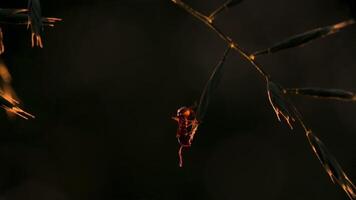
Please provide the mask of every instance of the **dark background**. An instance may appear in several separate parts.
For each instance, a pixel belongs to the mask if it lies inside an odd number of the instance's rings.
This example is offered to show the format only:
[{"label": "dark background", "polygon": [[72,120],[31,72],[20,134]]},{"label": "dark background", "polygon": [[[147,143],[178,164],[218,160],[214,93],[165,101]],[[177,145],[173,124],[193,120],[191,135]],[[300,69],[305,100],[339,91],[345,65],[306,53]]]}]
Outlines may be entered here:
[{"label": "dark background", "polygon": [[[297,127],[293,132],[285,125],[278,122],[267,100],[264,81],[248,63],[235,53],[230,54],[220,86],[211,104],[205,121],[199,129],[192,148],[184,153],[185,167],[179,169],[177,154],[178,146],[175,136],[177,125],[171,118],[180,106],[193,104],[197,100],[213,66],[217,63],[225,48],[225,44],[213,33],[199,22],[167,0],[42,0],[43,15],[63,18],[64,22],[60,23],[54,28],[46,28],[44,39],[44,49],[30,49],[30,34],[25,27],[3,26],[7,51],[3,57],[13,76],[13,85],[27,110],[37,116],[36,120],[9,119],[1,111],[0,154],[0,200],[7,200],[179,200],[255,200],[348,199],[341,188],[333,184],[312,152],[301,128]],[[221,15],[217,20],[218,26],[232,37],[249,52],[266,47],[288,36],[321,26],[333,24],[351,17],[348,2],[339,0],[294,0],[246,1]],[[356,92],[356,51],[355,26],[301,48],[292,49],[274,55],[260,57],[259,62],[281,84],[287,87],[317,86],[329,88],[342,88]],[[295,97],[293,101],[304,115],[307,122],[337,158],[352,181],[356,181],[356,104]],[[185,1],[206,14],[211,11],[224,1],[187,0]],[[1,0],[0,7],[26,7],[26,0]]]}]

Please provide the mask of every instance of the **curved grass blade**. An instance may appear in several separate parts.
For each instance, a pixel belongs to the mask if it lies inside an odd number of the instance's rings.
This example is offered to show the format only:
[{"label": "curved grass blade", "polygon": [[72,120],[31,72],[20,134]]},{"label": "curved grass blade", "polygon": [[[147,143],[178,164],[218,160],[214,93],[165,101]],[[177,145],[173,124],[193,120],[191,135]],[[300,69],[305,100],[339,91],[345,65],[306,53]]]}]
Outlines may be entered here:
[{"label": "curved grass blade", "polygon": [[345,28],[355,23],[355,20],[351,19],[349,20],[338,23],[337,24],[319,28],[314,29],[301,34],[296,35],[286,39],[276,44],[269,48],[255,52],[249,57],[254,58],[259,55],[275,53],[276,52],[291,48],[296,47],[302,46],[314,40],[325,37],[332,34],[337,32],[344,28]]},{"label": "curved grass blade", "polygon": [[210,100],[220,81],[222,75],[223,69],[224,64],[227,56],[231,49],[230,45],[225,51],[221,59],[217,65],[214,68],[211,74],[209,79],[206,84],[201,95],[198,106],[197,105],[196,118],[200,123],[202,121],[206,113]]},{"label": "curved grass blade", "polygon": [[323,166],[327,173],[334,183],[340,185],[342,188],[346,193],[351,200],[355,200],[356,198],[356,188],[355,186],[348,177],[343,170],[335,158],[327,149],[321,140],[317,137],[310,131],[309,130],[306,134],[306,135],[311,146],[314,152]]},{"label": "curved grass blade", "polygon": [[292,123],[296,121],[295,120],[297,114],[295,113],[295,109],[290,103],[284,96],[282,87],[271,81],[267,81],[267,92],[269,101],[276,115],[278,120],[281,121],[281,115],[292,130],[293,128]]},{"label": "curved grass blade", "polygon": [[223,11],[236,5],[242,2],[244,0],[227,0],[224,4],[219,7],[210,14],[208,18],[209,18],[210,23],[212,23],[217,16]]},{"label": "curved grass blade", "polygon": [[338,100],[347,101],[356,101],[356,94],[352,92],[344,90],[336,89],[330,89],[316,88],[311,87],[307,88],[292,88],[286,89],[283,91],[287,94],[291,94],[309,96],[316,98],[321,98]]}]

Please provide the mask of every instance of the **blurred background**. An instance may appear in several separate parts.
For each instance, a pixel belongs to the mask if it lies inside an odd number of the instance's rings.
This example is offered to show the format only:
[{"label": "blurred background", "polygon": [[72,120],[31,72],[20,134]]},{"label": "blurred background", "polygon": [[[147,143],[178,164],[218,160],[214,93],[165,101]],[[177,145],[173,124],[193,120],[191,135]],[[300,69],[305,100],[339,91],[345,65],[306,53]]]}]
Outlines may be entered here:
[{"label": "blurred background", "polygon": [[[13,85],[26,110],[36,115],[36,120],[8,119],[4,112],[0,112],[0,200],[174,200],[253,200],[348,199],[341,188],[333,184],[314,155],[300,127],[291,132],[286,125],[278,122],[267,99],[265,83],[258,73],[235,52],[229,55],[222,81],[210,105],[207,115],[196,136],[192,148],[184,152],[184,168],[178,168],[178,145],[175,137],[177,125],[171,118],[179,107],[192,105],[198,98],[211,71],[222,55],[225,45],[214,33],[168,0],[42,0],[43,16],[63,18],[63,22],[52,28],[46,28],[44,36],[44,49],[30,49],[30,34],[26,27],[12,26],[3,26],[6,50],[2,57],[13,76]],[[247,0],[224,13],[216,21],[219,27],[249,52],[265,48],[291,35],[321,26],[333,24],[350,18],[350,0],[275,0],[269,1]],[[337,34],[314,42],[304,47],[288,50],[269,56],[261,56],[258,62],[281,84],[287,87],[300,87],[311,86],[329,88],[341,88],[356,92],[356,38],[356,28],[352,26]],[[303,114],[307,123],[336,157],[351,180],[356,181],[356,104],[298,97],[292,97],[293,101]],[[223,3],[223,0],[185,0],[202,13],[209,13]],[[1,0],[0,8],[22,8],[27,6],[27,0]]]}]

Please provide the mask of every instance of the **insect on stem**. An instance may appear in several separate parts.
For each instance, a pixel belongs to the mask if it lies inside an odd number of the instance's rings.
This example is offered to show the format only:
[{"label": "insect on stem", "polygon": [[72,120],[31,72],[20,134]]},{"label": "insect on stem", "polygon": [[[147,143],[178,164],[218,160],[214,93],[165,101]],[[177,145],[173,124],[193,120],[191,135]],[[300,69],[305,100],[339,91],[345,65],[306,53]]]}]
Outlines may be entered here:
[{"label": "insect on stem", "polygon": [[180,147],[178,152],[179,156],[179,165],[181,168],[183,163],[182,154],[183,148],[191,147],[191,143],[199,125],[204,117],[212,93],[216,88],[218,80],[221,75],[223,64],[230,49],[235,50],[246,60],[265,78],[267,86],[267,92],[269,101],[279,121],[281,121],[281,116],[286,121],[291,128],[293,128],[292,123],[296,121],[301,125],[310,144],[314,152],[333,182],[341,186],[351,200],[356,200],[356,189],[354,185],[344,172],[336,160],[327,150],[325,146],[320,139],[315,136],[310,128],[305,124],[302,116],[294,105],[290,103],[286,95],[291,94],[303,95],[321,98],[328,98],[349,101],[356,101],[356,96],[354,93],[342,90],[313,88],[302,88],[286,89],[273,82],[270,77],[255,60],[257,55],[277,52],[277,51],[302,45],[315,39],[329,35],[355,23],[353,19],[341,22],[334,25],[315,29],[298,35],[293,36],[267,49],[259,51],[253,54],[249,54],[239,47],[239,45],[217,28],[213,23],[216,16],[228,7],[236,4],[241,1],[229,0],[213,12],[208,17],[195,10],[180,0],[171,0],[176,4],[203,23],[214,32],[223,40],[228,44],[228,48],[225,52],[223,57],[213,71],[202,93],[196,113],[191,107],[182,107],[177,112],[177,116],[173,118],[178,122],[178,127],[177,136]]},{"label": "insect on stem", "polygon": [[179,166],[182,167],[183,165],[183,158],[182,153],[183,149],[191,147],[194,137],[199,126],[202,122],[205,116],[208,106],[213,95],[220,81],[221,75],[222,77],[223,68],[226,58],[232,47],[230,44],[225,51],[222,57],[218,63],[214,68],[204,88],[199,100],[199,103],[196,109],[192,107],[183,107],[179,108],[176,115],[173,119],[178,123],[178,127],[176,136],[178,140],[179,145],[180,145],[178,153],[179,157]]}]

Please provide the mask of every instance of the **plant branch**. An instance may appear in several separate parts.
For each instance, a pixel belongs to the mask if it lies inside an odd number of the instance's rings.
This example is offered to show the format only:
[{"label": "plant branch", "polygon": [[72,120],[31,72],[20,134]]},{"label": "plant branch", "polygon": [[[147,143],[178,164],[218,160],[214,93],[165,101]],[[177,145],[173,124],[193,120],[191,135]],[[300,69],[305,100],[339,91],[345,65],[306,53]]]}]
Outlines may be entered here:
[{"label": "plant branch", "polygon": [[262,69],[262,67],[256,62],[255,62],[254,58],[249,56],[250,54],[246,52],[241,48],[240,48],[238,44],[232,40],[229,36],[226,35],[217,28],[208,17],[201,13],[195,10],[191,7],[180,0],[171,0],[172,2],[176,4],[182,8],[197,19],[201,21],[202,22],[213,31],[223,40],[233,49],[239,53],[246,60],[251,63],[254,68],[267,80],[270,78],[270,75]]},{"label": "plant branch", "polygon": [[211,13],[208,18],[209,20],[209,21],[213,22],[220,13],[226,9],[227,9],[243,1],[241,0],[227,0],[227,1]]},{"label": "plant branch", "polygon": [[[268,53],[272,52],[272,48],[276,51],[288,48],[299,46],[315,39],[329,35],[338,31],[343,28],[355,23],[353,19],[330,26],[313,30],[299,35],[294,36],[278,44],[271,48],[262,51],[262,53],[249,54],[239,47],[239,45],[221,31],[212,23],[215,16],[227,7],[227,3],[233,2],[228,0],[208,17],[195,10],[180,0],[171,0],[176,4],[203,23],[218,35],[221,39],[225,41],[229,46],[223,57],[215,69],[202,94],[198,111],[199,114],[201,105],[206,107],[202,110],[206,110],[207,100],[201,100],[210,96],[208,94],[211,89],[210,81],[215,79],[216,72],[220,69],[225,60],[227,54],[230,48],[235,50],[246,60],[251,63],[254,68],[265,78],[267,85],[267,92],[269,101],[279,121],[281,121],[281,115],[292,129],[292,122],[297,121],[301,125],[314,152],[333,182],[341,186],[351,200],[356,200],[356,188],[344,172],[336,160],[327,150],[325,146],[320,139],[315,136],[310,128],[305,123],[302,116],[294,105],[289,100],[286,96],[286,94],[306,95],[321,98],[329,98],[341,100],[356,100],[355,94],[347,91],[331,89],[309,88],[303,88],[285,89],[272,81],[269,74],[265,72],[261,66],[255,62],[255,56],[259,54]],[[204,113],[202,112],[202,117]]]}]

